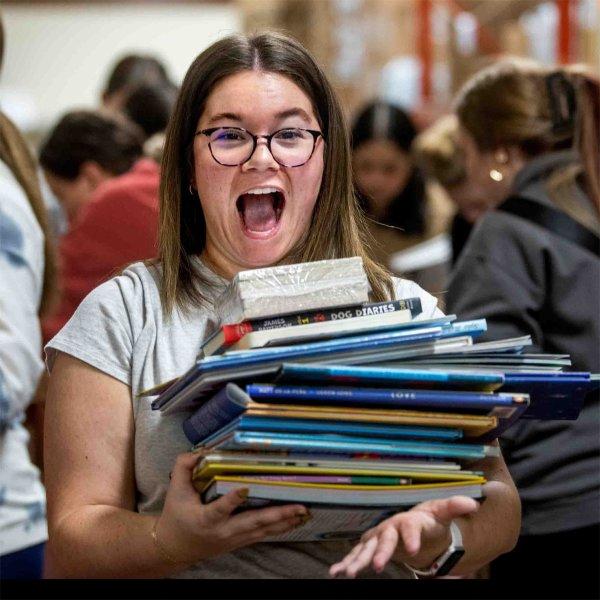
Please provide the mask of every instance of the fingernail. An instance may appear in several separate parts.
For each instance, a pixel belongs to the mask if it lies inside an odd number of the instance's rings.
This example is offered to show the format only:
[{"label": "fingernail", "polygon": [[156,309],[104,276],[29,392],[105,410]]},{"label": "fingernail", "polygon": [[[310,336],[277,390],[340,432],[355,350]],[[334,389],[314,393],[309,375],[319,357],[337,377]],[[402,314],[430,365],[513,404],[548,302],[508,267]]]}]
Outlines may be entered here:
[{"label": "fingernail", "polygon": [[237,489],[237,494],[240,499],[245,500],[248,498],[249,494],[249,489],[247,488],[243,488],[238,490]]}]

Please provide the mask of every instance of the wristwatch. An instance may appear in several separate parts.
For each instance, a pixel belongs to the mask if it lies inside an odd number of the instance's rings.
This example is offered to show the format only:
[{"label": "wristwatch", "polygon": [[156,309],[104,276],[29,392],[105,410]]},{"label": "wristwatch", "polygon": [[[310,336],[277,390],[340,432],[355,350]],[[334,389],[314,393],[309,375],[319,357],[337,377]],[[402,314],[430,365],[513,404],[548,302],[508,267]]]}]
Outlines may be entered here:
[{"label": "wristwatch", "polygon": [[435,560],[430,567],[426,570],[417,569],[406,564],[409,569],[419,577],[425,577],[442,576],[448,574],[464,554],[465,550],[462,544],[462,537],[460,529],[453,520],[450,525],[451,541],[447,550]]}]

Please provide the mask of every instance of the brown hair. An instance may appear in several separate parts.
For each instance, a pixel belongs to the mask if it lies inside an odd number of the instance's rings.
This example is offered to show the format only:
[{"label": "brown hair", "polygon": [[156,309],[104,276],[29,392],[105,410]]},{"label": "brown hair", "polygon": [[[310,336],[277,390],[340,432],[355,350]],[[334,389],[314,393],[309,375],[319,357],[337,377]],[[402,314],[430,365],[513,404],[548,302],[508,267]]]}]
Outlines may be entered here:
[{"label": "brown hair", "polygon": [[482,70],[469,80],[459,93],[456,102],[456,112],[460,122],[473,137],[480,150],[491,150],[503,145],[515,145],[527,156],[531,157],[550,151],[572,148],[577,151],[584,170],[585,183],[597,211],[600,211],[600,186],[598,168],[600,161],[599,136],[598,129],[600,88],[598,80],[578,67],[547,69],[531,61],[508,60],[500,62]]},{"label": "brown hair", "polygon": [[39,310],[39,315],[47,315],[53,308],[57,298],[56,277],[56,263],[54,246],[48,223],[47,212],[41,194],[34,160],[26,144],[18,130],[4,114],[0,112],[0,159],[7,165],[22,188],[29,202],[44,235],[44,271],[42,295]]},{"label": "brown hair", "polygon": [[301,262],[357,256],[362,256],[375,301],[394,296],[390,274],[370,258],[366,249],[367,229],[358,205],[352,183],[350,150],[347,129],[339,101],[321,69],[305,49],[296,40],[277,33],[263,33],[254,36],[234,35],[217,41],[197,57],[186,74],[167,132],[162,164],[160,199],[160,255],[163,271],[161,293],[165,314],[177,307],[185,309],[201,305],[206,299],[200,287],[209,285],[191,258],[204,250],[206,235],[206,224],[199,200],[188,191],[193,160],[193,142],[195,129],[209,95],[218,81],[237,72],[257,69],[282,75],[294,82],[311,100],[325,140],[324,170],[321,186],[310,225],[310,234],[285,258],[285,262]]},{"label": "brown hair", "polygon": [[114,176],[127,172],[142,155],[143,149],[144,134],[141,128],[122,115],[90,110],[78,110],[66,113],[47,135],[40,148],[39,160],[42,167],[57,177],[71,181],[75,180],[80,174],[82,165],[90,160],[96,163],[103,169]]},{"label": "brown hair", "polygon": [[455,115],[445,115],[417,136],[413,142],[412,151],[415,161],[428,177],[432,177],[445,187],[449,187],[462,183],[466,178],[464,153],[457,140],[458,122]]}]

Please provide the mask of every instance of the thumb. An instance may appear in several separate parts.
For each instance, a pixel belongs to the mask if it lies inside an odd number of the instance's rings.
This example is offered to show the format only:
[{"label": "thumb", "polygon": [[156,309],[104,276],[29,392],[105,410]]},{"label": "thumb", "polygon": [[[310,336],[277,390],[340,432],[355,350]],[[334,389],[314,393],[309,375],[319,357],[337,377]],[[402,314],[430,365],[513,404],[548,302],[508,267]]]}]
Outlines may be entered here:
[{"label": "thumb", "polygon": [[179,485],[190,485],[192,480],[192,474],[199,457],[196,453],[189,452],[187,453],[183,453],[178,455],[170,476],[172,483]]},{"label": "thumb", "polygon": [[479,509],[479,503],[472,498],[457,495],[443,500],[434,500],[428,509],[437,521],[444,525],[449,525],[452,520],[458,517],[474,513]]},{"label": "thumb", "polygon": [[239,488],[241,489],[232,490],[218,499],[205,505],[206,517],[211,524],[225,520],[229,518],[234,510],[243,504],[246,500],[248,496],[248,488]]}]

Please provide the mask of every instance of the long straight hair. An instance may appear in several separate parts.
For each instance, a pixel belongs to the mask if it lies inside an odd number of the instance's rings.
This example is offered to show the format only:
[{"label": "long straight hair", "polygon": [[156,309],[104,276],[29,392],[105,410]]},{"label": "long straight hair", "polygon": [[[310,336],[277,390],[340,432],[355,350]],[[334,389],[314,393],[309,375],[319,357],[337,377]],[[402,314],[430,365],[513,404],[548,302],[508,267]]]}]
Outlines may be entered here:
[{"label": "long straight hair", "polygon": [[57,273],[54,242],[49,227],[46,208],[41,195],[35,162],[25,142],[16,127],[4,114],[0,111],[0,159],[6,164],[25,193],[37,221],[42,229],[44,240],[44,270],[42,294],[39,309],[40,316],[44,316],[50,313],[57,300]]},{"label": "long straight hair", "polygon": [[217,83],[226,77],[243,71],[256,70],[282,75],[294,82],[310,99],[325,139],[324,168],[321,186],[307,234],[282,262],[291,263],[358,256],[362,256],[374,300],[384,300],[395,296],[390,274],[370,258],[367,248],[368,236],[352,183],[349,139],[340,104],[329,82],[310,54],[296,40],[277,33],[263,33],[254,36],[234,35],[218,40],[197,57],[187,72],[167,131],[161,171],[159,256],[162,264],[161,294],[165,315],[175,308],[186,310],[203,305],[208,299],[205,291],[211,284],[202,274],[193,258],[204,250],[206,238],[206,221],[197,195],[189,192],[193,160],[193,143],[196,127],[211,92]]},{"label": "long straight hair", "polygon": [[[372,140],[388,140],[392,142],[410,158],[412,144],[417,134],[416,128],[408,113],[397,106],[386,102],[378,101],[366,105],[355,118],[351,131],[351,146],[354,151],[361,145]],[[390,225],[401,229],[403,233],[422,235],[425,230],[425,201],[426,191],[424,178],[418,167],[413,166],[403,188],[392,201],[382,222],[386,225]],[[362,192],[359,197],[363,210],[369,215],[369,200]]]}]

